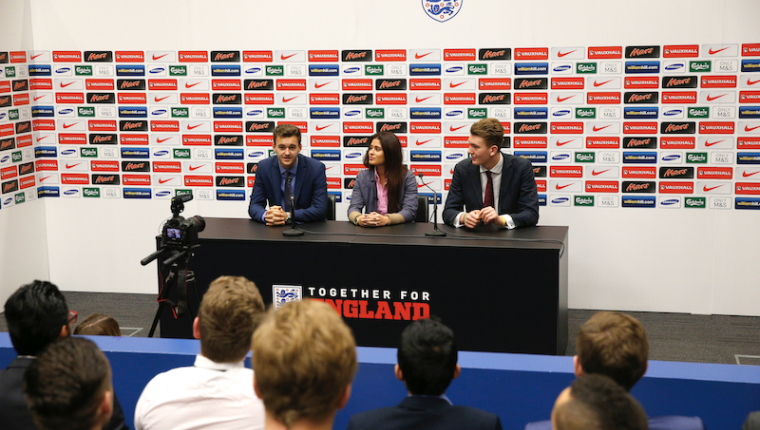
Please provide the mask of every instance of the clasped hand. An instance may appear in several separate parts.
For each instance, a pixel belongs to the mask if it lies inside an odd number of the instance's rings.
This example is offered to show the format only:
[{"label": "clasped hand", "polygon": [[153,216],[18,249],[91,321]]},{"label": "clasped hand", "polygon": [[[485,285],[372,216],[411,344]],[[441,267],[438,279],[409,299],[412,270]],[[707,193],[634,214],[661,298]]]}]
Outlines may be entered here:
[{"label": "clasped hand", "polygon": [[498,215],[494,208],[489,206],[481,210],[476,210],[471,212],[467,212],[464,219],[464,225],[468,228],[475,228],[478,224],[483,223],[484,225],[493,224],[500,227],[504,225],[505,222],[503,218]]},{"label": "clasped hand", "polygon": [[287,213],[279,206],[272,206],[265,214],[266,226],[283,225],[286,223],[287,217]]},{"label": "clasped hand", "polygon": [[373,212],[365,215],[360,215],[358,221],[358,225],[365,227],[377,227],[384,226],[390,224],[390,217]]}]

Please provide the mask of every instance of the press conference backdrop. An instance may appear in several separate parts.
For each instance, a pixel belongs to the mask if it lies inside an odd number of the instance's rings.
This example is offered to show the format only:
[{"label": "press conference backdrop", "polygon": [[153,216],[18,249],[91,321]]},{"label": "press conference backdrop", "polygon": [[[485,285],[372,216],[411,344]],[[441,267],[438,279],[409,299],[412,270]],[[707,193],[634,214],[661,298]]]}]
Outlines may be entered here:
[{"label": "press conference backdrop", "polygon": [[[533,3],[472,0],[434,3],[419,1],[282,3],[229,2],[217,7],[201,1],[120,3],[27,1],[1,17],[10,46],[0,46],[0,158],[2,217],[11,241],[3,241],[2,253],[11,256],[26,236],[46,239],[46,253],[2,272],[4,296],[48,261],[49,277],[66,290],[155,292],[154,270],[137,266],[138,260],[151,252],[152,238],[169,212],[169,199],[180,192],[194,194],[185,215],[244,217],[258,162],[271,155],[271,130],[279,123],[293,123],[303,131],[303,152],[326,163],[329,191],[339,197],[339,220],[343,218],[370,134],[392,130],[402,139],[405,160],[444,201],[456,162],[465,158],[470,125],[482,117],[497,117],[506,128],[504,152],[531,159],[541,200],[541,224],[571,226],[569,307],[756,315],[760,290],[749,269],[758,256],[760,193],[760,37],[756,23],[760,6],[754,1],[637,2],[635,8],[590,1]],[[330,269],[340,276],[343,260]],[[46,223],[30,223],[30,212]]]}]

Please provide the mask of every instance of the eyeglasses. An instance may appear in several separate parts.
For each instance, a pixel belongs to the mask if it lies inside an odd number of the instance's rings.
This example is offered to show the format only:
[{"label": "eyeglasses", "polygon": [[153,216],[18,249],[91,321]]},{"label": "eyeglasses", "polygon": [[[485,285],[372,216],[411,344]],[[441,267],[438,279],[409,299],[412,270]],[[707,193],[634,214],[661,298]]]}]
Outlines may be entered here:
[{"label": "eyeglasses", "polygon": [[69,311],[68,316],[67,324],[73,324],[77,322],[78,314],[78,312],[76,311]]}]

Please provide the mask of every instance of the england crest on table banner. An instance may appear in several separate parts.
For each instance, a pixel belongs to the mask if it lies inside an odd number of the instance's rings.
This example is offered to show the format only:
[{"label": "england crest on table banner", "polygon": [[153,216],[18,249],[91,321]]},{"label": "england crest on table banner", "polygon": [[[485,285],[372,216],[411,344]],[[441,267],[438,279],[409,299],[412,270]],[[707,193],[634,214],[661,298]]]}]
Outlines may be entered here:
[{"label": "england crest on table banner", "polygon": [[278,309],[285,304],[289,302],[302,300],[302,286],[282,285],[273,285],[273,302],[275,309]]},{"label": "england crest on table banner", "polygon": [[461,10],[462,6],[463,0],[452,1],[448,0],[436,1],[422,0],[422,6],[427,15],[431,18],[442,23],[452,19]]}]

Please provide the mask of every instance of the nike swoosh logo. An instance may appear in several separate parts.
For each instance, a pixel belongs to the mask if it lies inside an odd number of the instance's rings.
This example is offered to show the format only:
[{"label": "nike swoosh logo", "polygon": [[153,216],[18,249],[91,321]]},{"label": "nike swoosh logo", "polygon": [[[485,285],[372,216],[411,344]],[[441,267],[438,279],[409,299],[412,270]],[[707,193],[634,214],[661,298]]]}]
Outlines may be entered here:
[{"label": "nike swoosh logo", "polygon": [[610,171],[612,169],[608,169],[606,170],[600,171],[598,172],[595,170],[592,171],[592,175],[595,176],[597,176],[606,172]]},{"label": "nike swoosh logo", "polygon": [[281,60],[286,60],[298,54],[299,53],[294,53],[286,56],[285,55],[281,55]]},{"label": "nike swoosh logo", "polygon": [[327,83],[319,84],[315,84],[315,89],[318,89],[330,84],[330,82],[325,82]]},{"label": "nike swoosh logo", "polygon": [[560,58],[565,57],[565,56],[577,51],[577,49],[565,53],[559,52],[558,53],[558,57]]},{"label": "nike swoosh logo", "polygon": [[44,54],[36,54],[38,55],[31,56],[32,61],[33,60],[37,58],[42,55]]},{"label": "nike swoosh logo", "polygon": [[282,101],[283,103],[287,103],[297,98],[299,96],[294,96],[296,97],[286,98],[283,97]]},{"label": "nike swoosh logo", "polygon": [[204,165],[201,165],[197,166],[190,166],[189,169],[190,171],[194,171],[200,168],[206,166]]},{"label": "nike swoosh logo", "polygon": [[759,79],[755,81],[751,81],[748,77],[747,84],[748,85],[752,85],[756,84],[760,82],[760,79]]},{"label": "nike swoosh logo", "polygon": [[63,127],[65,129],[67,129],[77,124],[78,123],[65,124],[64,122]]},{"label": "nike swoosh logo", "polygon": [[706,99],[709,103],[709,101],[713,101],[726,95],[727,94],[722,94],[724,95],[714,96],[716,97],[711,96],[707,96],[707,99]]},{"label": "nike swoosh logo", "polygon": [[713,55],[722,51],[728,49],[728,47],[723,48],[718,50],[709,49],[709,51],[708,51],[710,55]]},{"label": "nike swoosh logo", "polygon": [[44,96],[44,95],[42,96],[34,97],[34,101],[36,101],[46,96]]},{"label": "nike swoosh logo", "polygon": [[327,126],[317,126],[315,127],[316,131],[320,131],[325,129],[331,126],[329,125],[325,125]]},{"label": "nike swoosh logo", "polygon": [[456,84],[452,83],[450,83],[450,88],[455,88],[462,85],[468,81],[464,81]]},{"label": "nike swoosh logo", "polygon": [[430,96],[422,98],[416,97],[415,101],[418,103],[422,102],[429,99],[433,97],[434,96]]},{"label": "nike swoosh logo", "polygon": [[67,169],[70,169],[75,167],[81,164],[82,163],[79,163],[71,165],[67,163],[65,166]]},{"label": "nike swoosh logo", "polygon": [[570,139],[572,140],[565,141],[563,142],[557,141],[557,146],[562,146],[573,141],[575,139]]},{"label": "nike swoosh logo", "polygon": [[557,102],[563,102],[575,96],[561,97],[558,96],[557,98]]},{"label": "nike swoosh logo", "polygon": [[744,178],[750,177],[759,173],[760,173],[760,171],[756,172],[755,172],[748,174],[746,173],[748,172],[743,172],[743,174],[742,174]]},{"label": "nike swoosh logo", "polygon": [[169,178],[171,179],[159,179],[159,184],[163,184],[172,180],[174,178]]},{"label": "nike swoosh logo", "polygon": [[450,131],[453,132],[454,132],[466,126],[466,124],[455,128],[452,126],[450,126]]},{"label": "nike swoosh logo", "polygon": [[557,190],[563,189],[573,185],[571,182],[570,184],[559,186],[558,184],[556,187]]},{"label": "nike swoosh logo", "polygon": [[422,145],[431,141],[433,140],[431,139],[427,139],[429,140],[421,141],[417,140],[415,143],[417,144],[415,145]]},{"label": "nike swoosh logo", "polygon": [[595,126],[594,125],[592,129],[595,133],[596,132],[600,131],[606,128],[611,126],[611,124],[600,128],[598,128]]},{"label": "nike swoosh logo", "polygon": [[171,96],[166,96],[165,97],[161,97],[161,98],[158,97],[154,97],[154,101],[157,102],[163,101],[164,100],[170,97]]},{"label": "nike swoosh logo", "polygon": [[203,123],[191,126],[187,126],[188,130],[192,130],[204,124],[201,124]]},{"label": "nike swoosh logo", "polygon": [[63,84],[63,82],[60,86],[61,88],[65,88],[73,84],[74,83],[76,82],[74,81],[67,83]]},{"label": "nike swoosh logo", "polygon": [[40,178],[40,182],[42,182],[52,177],[52,175],[48,176],[47,176]]},{"label": "nike swoosh logo", "polygon": [[756,126],[751,128],[748,128],[750,127],[745,125],[745,132],[749,132],[754,130],[758,128],[760,128],[760,126]]},{"label": "nike swoosh logo", "polygon": [[720,187],[724,185],[718,185],[720,186],[710,187],[704,186],[703,189],[704,192],[708,192],[715,189]]},{"label": "nike swoosh logo", "polygon": [[46,136],[36,138],[37,143],[38,142],[50,136],[48,135],[44,135]]},{"label": "nike swoosh logo", "polygon": [[190,84],[186,83],[185,86],[185,88],[191,88],[195,86],[200,84],[202,82],[195,82],[197,83]]},{"label": "nike swoosh logo", "polygon": [[168,138],[157,138],[157,143],[162,143],[166,141],[171,139],[171,137],[166,137]]},{"label": "nike swoosh logo", "polygon": [[609,81],[606,81],[599,83],[595,81],[593,85],[595,86],[593,87],[598,87],[606,84],[610,82],[612,82],[612,80],[607,80]]},{"label": "nike swoosh logo", "polygon": [[427,186],[431,183],[426,183],[424,184],[417,184],[418,188],[421,188],[425,186]]},{"label": "nike swoosh logo", "polygon": [[166,54],[162,54],[164,55],[156,56],[155,53],[152,57],[153,60],[155,61],[160,59],[168,55],[168,53]]},{"label": "nike swoosh logo", "polygon": [[724,141],[725,139],[721,140],[720,140],[712,142],[707,141],[705,142],[705,146],[708,147],[712,146]]},{"label": "nike swoosh logo", "polygon": [[423,58],[428,55],[430,55],[433,51],[426,53],[421,55],[416,53],[415,55],[415,59],[419,59]]}]

